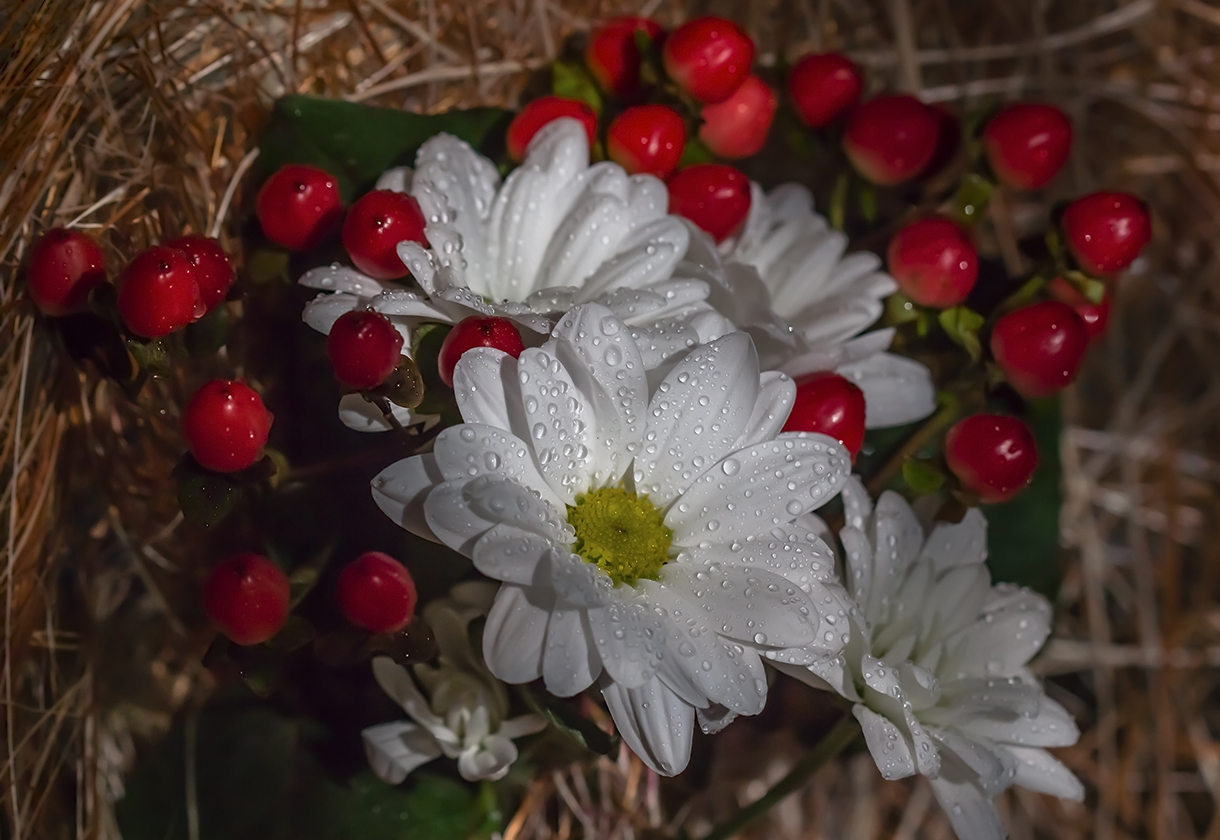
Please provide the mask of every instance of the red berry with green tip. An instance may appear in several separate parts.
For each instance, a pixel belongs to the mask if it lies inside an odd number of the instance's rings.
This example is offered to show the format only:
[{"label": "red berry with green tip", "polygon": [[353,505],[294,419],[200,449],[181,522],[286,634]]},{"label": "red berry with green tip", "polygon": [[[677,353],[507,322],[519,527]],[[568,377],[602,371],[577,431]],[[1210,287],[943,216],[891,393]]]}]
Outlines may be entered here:
[{"label": "red berry with green tip", "polygon": [[243,552],[220,562],[211,572],[205,587],[204,602],[206,612],[213,625],[234,643],[245,646],[259,644],[273,637],[283,628],[289,612],[290,596],[290,583],[283,571],[268,558],[253,552]]},{"label": "red berry with green tip", "polygon": [[375,634],[395,633],[407,625],[414,613],[418,598],[415,584],[408,570],[394,558],[382,552],[371,551],[363,554],[340,571],[336,586],[337,600],[344,617],[353,624]]},{"label": "red berry with green tip", "polygon": [[749,179],[740,171],[725,164],[707,163],[685,167],[668,181],[669,213],[686,218],[705,231],[718,243],[730,237],[741,229],[749,212],[751,196]]},{"label": "red berry with green tip", "polygon": [[749,75],[755,49],[752,39],[735,24],[723,18],[708,16],[689,21],[672,32],[665,40],[662,55],[665,69],[670,78],[682,89],[701,102],[708,104],[723,101],[733,94]]},{"label": "red berry with green tip", "polygon": [[1029,398],[1049,396],[1074,381],[1089,342],[1088,332],[1082,319],[1069,305],[1056,301],[1043,301],[1026,306],[1006,314],[997,321],[991,334],[990,347],[993,355],[1012,386],[1022,395]]},{"label": "red berry with green tip", "polygon": [[784,432],[816,432],[832,437],[844,445],[854,458],[861,448],[864,439],[866,406],[864,394],[859,387],[843,376],[828,371],[814,373],[796,380],[796,396],[791,412],[783,428]]},{"label": "red berry with green tip", "polygon": [[508,153],[513,160],[519,163],[525,159],[530,142],[543,127],[555,120],[566,117],[578,120],[584,127],[590,149],[594,146],[597,127],[597,115],[589,105],[581,101],[552,95],[548,95],[527,103],[515,116],[507,129],[506,142]]},{"label": "red berry with green tip", "polygon": [[204,468],[215,472],[228,473],[246,469],[261,459],[274,417],[266,409],[258,393],[242,382],[218,379],[204,385],[194,394],[184,410],[182,418],[183,433],[192,456]]},{"label": "red berry with green tip", "polygon": [[194,267],[185,252],[162,246],[155,246],[140,254],[127,266],[121,278],[117,299],[118,311],[129,331],[142,337],[156,339],[186,327],[205,312]]},{"label": "red berry with green tip", "polygon": [[27,287],[32,301],[47,315],[62,316],[81,311],[86,307],[90,291],[106,280],[104,255],[95,241],[82,231],[54,228],[43,234],[31,249],[26,269]]},{"label": "red berry with green tip", "polygon": [[756,154],[764,147],[775,115],[777,100],[774,91],[757,76],[749,75],[733,94],[723,101],[705,106],[701,113],[704,122],[699,130],[699,137],[713,153],[723,158],[738,159]]},{"label": "red berry with green tip", "polygon": [[371,390],[385,382],[398,366],[404,344],[404,338],[387,316],[368,310],[352,310],[341,315],[334,323],[328,335],[326,350],[337,380],[344,385],[357,390]]},{"label": "red berry with green tip", "polygon": [[607,131],[606,145],[608,156],[630,174],[650,174],[666,180],[676,168],[685,148],[686,128],[684,120],[674,109],[659,103],[628,108],[611,123]]},{"label": "red berry with green tip", "polygon": [[1070,120],[1060,109],[1048,104],[1032,102],[1020,102],[1007,105],[988,121],[982,135],[982,143],[992,169],[1001,183],[1018,189],[1029,190],[1041,188],[1050,182],[1066,162],[1071,149],[1072,131]]},{"label": "red berry with green tip", "polygon": [[361,197],[349,209],[342,225],[341,236],[342,242],[356,268],[369,276],[381,281],[401,279],[410,272],[396,251],[399,242],[410,241],[427,246],[425,231],[426,221],[417,200],[409,194],[390,190],[374,190]]},{"label": "red berry with green tip", "polygon": [[990,503],[1006,501],[1024,489],[1032,479],[1039,459],[1034,436],[1027,424],[1015,417],[992,414],[974,414],[956,423],[946,435],[944,451],[948,466],[966,489],[978,495],[983,502]]},{"label": "red berry with green tip", "polygon": [[488,347],[502,351],[517,359],[524,350],[522,338],[516,326],[509,319],[498,317],[471,316],[461,321],[452,328],[442,343],[437,359],[439,377],[445,385],[452,387],[454,370],[458,361],[465,352],[476,347]]},{"label": "red berry with green tip", "polygon": [[1094,303],[1063,277],[1053,279],[1047,289],[1053,298],[1072,307],[1083,321],[1089,336],[1090,342],[1097,342],[1104,334],[1109,320],[1111,308],[1111,295],[1107,289],[1100,302]]},{"label": "red berry with green tip", "polygon": [[664,33],[660,24],[648,18],[635,16],[625,16],[607,20],[595,27],[590,35],[585,54],[586,63],[595,79],[607,93],[625,99],[633,99],[641,93],[642,87],[640,76],[642,60],[636,41],[636,32],[644,33],[651,41],[658,41]]},{"label": "red berry with green tip", "polygon": [[974,285],[978,275],[978,254],[967,232],[954,222],[943,217],[932,217],[914,222],[901,229],[890,242],[887,257],[889,270],[905,295],[917,304],[937,308],[953,307],[965,300]]},{"label": "red berry with green tip", "polygon": [[235,278],[235,270],[227,253],[216,239],[195,235],[190,235],[165,243],[165,247],[182,251],[193,266],[201,300],[205,310],[209,311],[224,301]]},{"label": "red berry with green tip", "polygon": [[862,74],[856,64],[839,53],[817,53],[804,56],[793,67],[788,76],[788,87],[793,105],[800,119],[808,126],[815,129],[823,128],[831,124],[855,105],[859,99],[863,86]]},{"label": "red berry with green tip", "polygon": [[294,251],[309,250],[321,244],[339,225],[343,211],[337,180],[324,170],[309,165],[290,164],[283,166],[268,178],[257,195],[255,211],[265,235],[272,242]]},{"label": "red berry with green tip", "polygon": [[1060,223],[1067,246],[1082,268],[1088,273],[1103,277],[1117,273],[1131,264],[1151,238],[1151,220],[1147,205],[1135,195],[1119,192],[1097,192],[1074,200],[1064,210]]},{"label": "red berry with green tip", "polygon": [[924,171],[937,149],[941,121],[930,108],[911,95],[880,96],[867,101],[854,110],[849,119],[844,136],[844,148],[855,169],[870,181],[878,185],[891,186],[910,180]]}]

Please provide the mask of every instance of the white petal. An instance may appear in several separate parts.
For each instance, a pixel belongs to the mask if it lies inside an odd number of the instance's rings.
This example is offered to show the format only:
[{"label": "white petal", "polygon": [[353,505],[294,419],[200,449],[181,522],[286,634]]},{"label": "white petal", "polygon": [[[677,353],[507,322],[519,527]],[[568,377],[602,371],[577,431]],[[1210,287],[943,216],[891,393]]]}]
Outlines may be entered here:
[{"label": "white petal", "polygon": [[765,371],[760,374],[760,384],[759,393],[751,416],[738,439],[732,446],[732,450],[742,449],[772,439],[779,434],[787,420],[795,398],[796,388],[795,383],[787,376],[777,371]]},{"label": "white petal", "polygon": [[950,821],[959,840],[1005,840],[1007,833],[991,800],[980,788],[974,778],[972,772],[950,756],[944,762],[940,776],[931,782],[936,798]]},{"label": "white petal", "polygon": [[518,748],[507,738],[494,734],[488,736],[482,740],[479,747],[463,751],[458,759],[459,774],[466,780],[471,782],[483,780],[497,780],[504,777],[518,756]]},{"label": "white petal", "polygon": [[[381,409],[358,393],[344,394],[340,399],[338,407],[339,420],[349,428],[356,431],[368,433],[376,433],[393,430],[393,426],[386,418]],[[422,422],[427,422],[436,415],[416,415],[413,410],[390,403],[391,414],[400,425],[405,427]]]},{"label": "white petal", "polygon": [[939,522],[929,535],[920,554],[920,559],[934,564],[938,571],[955,566],[983,565],[987,555],[987,522],[980,509],[971,507],[958,524]]},{"label": "white petal", "polygon": [[810,619],[814,609],[802,591],[793,583],[763,568],[723,564],[705,565],[696,561],[670,563],[663,568],[662,577],[664,584],[677,590],[689,602],[700,605],[718,617],[716,632],[723,636],[750,644],[772,647],[799,647],[813,642],[814,628]]},{"label": "white petal", "polygon": [[977,783],[984,793],[990,796],[996,795],[1006,787],[1009,781],[1006,775],[1005,758],[1015,774],[1015,763],[1010,755],[1001,756],[982,739],[967,737],[952,729],[934,729],[931,733],[937,742],[943,761],[957,760],[976,776]]},{"label": "white petal", "polygon": [[1002,585],[992,589],[1012,596],[986,607],[983,614],[972,624],[963,630],[948,644],[946,657],[938,667],[940,673],[960,678],[971,676],[1003,677],[1017,674],[1042,646],[1049,634],[1051,611],[1049,603],[1038,594],[1007,585]]},{"label": "white petal", "polygon": [[468,423],[444,429],[436,439],[434,450],[437,462],[446,480],[467,480],[484,475],[512,481],[538,494],[542,500],[558,509],[562,509],[563,503],[553,492],[538,470],[527,446],[519,437],[490,425]]},{"label": "white petal", "polygon": [[437,248],[447,241],[461,241],[460,260],[441,253],[442,257],[462,268],[462,273],[477,280],[489,271],[489,259],[484,222],[490,210],[499,182],[499,175],[491,161],[479,155],[466,143],[453,136],[442,134],[429,139],[421,147],[416,159],[416,170],[411,192],[419,202],[426,221],[425,231],[432,246]]},{"label": "white petal", "polygon": [[483,637],[483,652],[489,669],[493,675],[509,684],[519,684],[531,682],[542,676],[544,647],[549,616],[553,606],[553,596],[544,589],[506,584],[501,587],[486,621]]},{"label": "white petal", "polygon": [[851,380],[864,392],[866,401],[866,428],[884,428],[914,422],[930,415],[936,408],[935,391],[929,370],[919,362],[889,353],[879,353],[864,360],[845,364],[836,369],[837,373]]},{"label": "white petal", "polygon": [[434,737],[425,729],[404,721],[397,721],[369,727],[363,730],[362,737],[368,762],[376,775],[388,784],[399,784],[416,768],[440,756],[441,750]]},{"label": "white petal", "polygon": [[543,678],[548,691],[559,697],[572,697],[587,688],[601,674],[602,664],[585,623],[582,608],[557,608],[551,614],[543,660]]},{"label": "white petal", "polygon": [[1071,716],[1059,703],[1044,697],[1037,715],[996,714],[976,717],[958,724],[962,731],[973,736],[1013,745],[1033,747],[1057,747],[1074,745],[1079,738],[1079,730]]},{"label": "white petal", "polygon": [[736,720],[739,714],[717,704],[704,708],[696,708],[696,719],[700,728],[705,734],[712,735],[719,733]]},{"label": "white petal", "polygon": [[338,292],[356,296],[371,297],[378,295],[386,288],[382,283],[353,268],[336,264],[310,269],[298,281],[300,285],[329,292]]},{"label": "white petal", "polygon": [[[933,629],[922,642],[930,643],[941,640],[963,629],[975,621],[986,600],[990,590],[990,572],[982,563],[974,565],[965,565],[945,571],[936,582],[923,609],[925,613],[924,626]],[[922,557],[915,562],[922,566],[931,565]]]},{"label": "white petal", "polygon": [[302,318],[306,324],[317,331],[328,335],[333,325],[340,317],[348,312],[361,306],[363,301],[354,295],[346,294],[324,294],[319,295],[306,304],[302,314]]},{"label": "white petal", "polygon": [[908,777],[916,773],[915,761],[911,746],[902,731],[889,719],[860,704],[856,704],[853,708],[853,714],[861,725],[867,746],[883,778],[890,781]]},{"label": "white petal", "polygon": [[747,568],[762,568],[781,576],[808,594],[818,582],[833,577],[835,564],[833,553],[823,540],[811,531],[794,525],[773,526],[767,533],[748,536],[743,540],[700,546],[692,552],[701,563],[722,563]]},{"label": "white petal", "polygon": [[881,302],[868,298],[853,296],[844,296],[818,302],[812,305],[809,314],[796,315],[792,320],[797,331],[810,347],[840,344],[861,332],[876,321],[884,310]]},{"label": "white petal", "polygon": [[868,605],[861,604],[870,614],[878,607],[882,599],[889,600],[897,593],[900,585],[904,585],[907,568],[917,558],[924,539],[922,528],[910,505],[899,495],[891,491],[886,491],[878,498],[874,515],[874,530],[871,536],[874,548],[874,571],[868,597]]},{"label": "white petal", "polygon": [[645,368],[651,374],[657,374],[649,380],[658,383],[669,371],[670,367],[699,343],[699,335],[694,326],[668,319],[641,325],[633,325],[628,328],[633,342],[637,344]]},{"label": "white petal", "polygon": [[1017,769],[1014,784],[1032,790],[1075,801],[1083,801],[1085,793],[1084,787],[1070,770],[1044,750],[1011,746],[1007,746],[1008,751],[1017,759]]},{"label": "white petal", "polygon": [[405,667],[398,665],[390,657],[378,656],[373,659],[372,670],[377,683],[386,694],[397,703],[417,722],[430,730],[444,728],[444,722],[432,712],[428,702]]},{"label": "white petal", "polygon": [[374,186],[374,190],[388,190],[403,193],[410,193],[414,170],[410,166],[400,166],[385,170],[378,178]]},{"label": "white petal", "polygon": [[628,688],[616,682],[603,679],[602,692],[619,734],[635,754],[654,771],[665,776],[673,776],[683,771],[689,761],[694,725],[694,709],[655,677],[638,687]]},{"label": "white petal", "polygon": [[635,477],[637,492],[647,495],[659,507],[664,508],[698,476],[729,453],[751,418],[760,387],[757,358],[752,344],[744,334],[734,333],[693,351],[674,368],[660,385],[649,406],[649,419],[643,451],[635,459]]},{"label": "white petal", "polygon": [[[372,299],[370,305],[373,310],[390,317],[411,318],[419,318],[433,321],[446,322],[448,319],[442,309],[437,307],[434,303],[416,293],[405,290],[386,290]],[[410,336],[408,335],[404,352],[410,348]]]},{"label": "white petal", "polygon": [[641,604],[617,600],[600,607],[588,608],[587,615],[592,636],[608,677],[626,688],[636,688],[651,680],[664,653],[665,627],[660,618]]},{"label": "white petal", "polygon": [[444,480],[435,458],[431,453],[399,460],[382,471],[370,482],[374,501],[383,512],[397,524],[413,534],[435,541],[440,542],[427,523],[425,511],[425,500],[432,490]]},{"label": "white petal", "polygon": [[476,569],[494,580],[525,585],[535,584],[539,562],[548,557],[555,544],[551,540],[537,534],[528,532],[510,525],[498,524],[483,534],[473,546],[471,556]]},{"label": "white petal", "polygon": [[517,373],[529,443],[539,470],[555,494],[565,505],[574,505],[577,495],[590,488],[595,465],[589,462],[596,424],[591,406],[575,384],[569,371],[551,352],[552,346],[548,344],[541,348],[526,349],[518,360]]},{"label": "white petal", "polygon": [[673,530],[675,546],[695,546],[710,533],[715,533],[719,541],[745,538],[765,528],[786,524],[823,504],[840,491],[849,473],[851,460],[842,445],[827,436],[807,433],[784,433],[774,440],[735,452],[700,476],[667,512],[664,523]]},{"label": "white petal", "polygon": [[852,475],[845,484],[842,493],[842,497],[845,509],[845,526],[864,532],[867,524],[871,521],[873,506],[871,497],[858,476]]},{"label": "white petal", "polygon": [[521,416],[519,390],[516,377],[516,359],[504,352],[493,348],[475,348],[465,352],[456,364],[453,377],[455,398],[464,421],[468,423],[482,423],[518,434],[524,430],[513,427],[514,419]]},{"label": "white petal", "polygon": [[[674,217],[663,217],[637,228],[619,243],[617,252],[607,259],[584,279],[579,300],[588,301],[613,290],[623,288],[649,288],[669,278],[686,251],[690,237],[688,228]],[[707,297],[706,286],[700,300]],[[560,281],[563,275],[556,275],[556,281]],[[640,219],[631,219],[637,225]]]},{"label": "white petal", "polygon": [[515,739],[540,732],[547,728],[547,721],[543,716],[535,714],[527,714],[508,719],[501,724],[497,733],[506,738]]},{"label": "white petal", "polygon": [[853,599],[857,602],[871,623],[879,618],[877,611],[869,611],[866,606],[870,601],[870,594],[873,588],[874,574],[874,554],[871,541],[860,531],[852,527],[844,527],[838,535],[844,549],[846,586]]},{"label": "white petal", "polygon": [[555,548],[547,557],[547,582],[554,592],[559,603],[571,607],[600,607],[612,602],[620,602],[626,596],[623,591],[616,589],[611,578],[596,565],[585,561],[582,557],[564,548]]}]

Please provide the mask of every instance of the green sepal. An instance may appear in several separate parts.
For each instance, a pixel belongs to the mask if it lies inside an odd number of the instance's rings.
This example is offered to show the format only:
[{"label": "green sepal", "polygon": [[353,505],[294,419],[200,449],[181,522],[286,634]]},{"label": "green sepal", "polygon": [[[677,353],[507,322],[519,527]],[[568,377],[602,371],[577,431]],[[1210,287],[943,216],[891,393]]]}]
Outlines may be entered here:
[{"label": "green sepal", "polygon": [[521,686],[521,692],[531,710],[545,717],[550,725],[582,747],[600,755],[614,758],[617,754],[620,742],[618,736],[613,736],[598,727],[590,720],[577,712],[568,701],[561,700],[545,692],[535,692],[528,686]]},{"label": "green sepal", "polygon": [[588,105],[600,116],[603,109],[602,97],[595,81],[582,63],[557,60],[552,65],[552,90],[555,95],[583,102]]},{"label": "green sepal", "polygon": [[927,495],[938,491],[946,480],[946,476],[936,465],[929,461],[917,458],[907,458],[902,465],[902,473],[904,479],[913,492],[919,495]]},{"label": "green sepal", "polygon": [[176,481],[178,502],[187,522],[206,528],[213,527],[225,519],[242,497],[242,483],[232,475],[213,472],[203,468],[188,452],[179,461],[172,474]]},{"label": "green sepal", "polygon": [[977,173],[971,172],[964,177],[953,199],[953,206],[956,217],[964,223],[969,225],[977,223],[986,209],[994,190],[995,185],[990,181]]},{"label": "green sepal", "polygon": [[965,306],[961,306],[941,311],[938,316],[938,322],[948,337],[966,350],[972,359],[976,361],[981,358],[981,345],[979,337],[979,331],[985,322],[984,317]]}]

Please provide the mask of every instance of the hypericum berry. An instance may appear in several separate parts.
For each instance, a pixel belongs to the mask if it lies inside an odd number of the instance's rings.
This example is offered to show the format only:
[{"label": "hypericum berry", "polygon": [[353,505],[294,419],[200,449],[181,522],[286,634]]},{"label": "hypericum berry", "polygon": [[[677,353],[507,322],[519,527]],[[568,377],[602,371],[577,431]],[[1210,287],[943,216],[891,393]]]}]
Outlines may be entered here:
[{"label": "hypericum berry", "polygon": [[240,471],[251,466],[261,458],[274,417],[265,407],[259,394],[242,382],[219,379],[205,384],[194,394],[184,410],[182,418],[183,433],[192,456],[205,469],[224,473]]},{"label": "hypericum berry", "polygon": [[975,284],[979,269],[977,252],[967,232],[954,222],[942,217],[931,217],[914,222],[901,229],[890,242],[887,255],[889,271],[905,295],[917,304],[937,308],[954,307],[965,299]]},{"label": "hypericum berry", "polygon": [[498,317],[471,316],[461,321],[452,328],[445,338],[438,353],[437,361],[439,377],[445,385],[452,387],[454,370],[458,361],[465,352],[476,347],[487,347],[500,350],[517,359],[523,351],[524,346],[520,332],[509,319]]},{"label": "hypericum berry", "polygon": [[42,312],[52,316],[63,316],[83,310],[86,306],[90,291],[106,279],[104,255],[95,241],[82,231],[54,228],[42,235],[31,249],[26,272],[29,295]]},{"label": "hypericum berry", "polygon": [[259,644],[273,637],[283,628],[288,616],[290,600],[290,583],[283,571],[268,558],[253,552],[244,552],[222,561],[211,572],[205,587],[204,600],[206,613],[214,626],[234,643],[245,646]]},{"label": "hypericum berry", "polygon": [[699,137],[713,153],[721,157],[732,159],[748,157],[759,152],[765,144],[775,115],[778,100],[773,90],[757,76],[751,75],[727,99],[704,107],[701,114],[704,121],[699,130]]},{"label": "hypericum berry", "polygon": [[199,287],[200,297],[205,310],[210,311],[225,299],[235,278],[235,270],[227,253],[216,239],[195,235],[190,235],[165,243],[165,247],[181,251],[185,254],[194,268],[195,278]]},{"label": "hypericum berry", "polygon": [[799,117],[807,126],[817,129],[824,128],[849,110],[859,99],[863,85],[862,75],[856,64],[839,53],[816,53],[804,56],[791,69],[788,79],[788,89],[795,109]]},{"label": "hypericum berry", "polygon": [[1112,298],[1108,290],[1099,303],[1093,303],[1074,286],[1062,277],[1057,277],[1048,286],[1048,290],[1053,298],[1070,306],[1081,317],[1089,336],[1090,342],[1095,342],[1103,336],[1107,327],[1110,315]]},{"label": "hypericum berry", "polygon": [[670,33],[663,47],[663,63],[668,76],[694,98],[708,104],[723,101],[733,94],[749,75],[755,49],[752,39],[735,24],[723,18],[708,16],[689,21]]},{"label": "hypericum berry", "polygon": [[159,338],[185,327],[205,312],[194,267],[185,252],[162,246],[155,246],[139,254],[127,267],[120,282],[117,299],[118,311],[128,329],[134,334],[148,338]]},{"label": "hypericum berry", "polygon": [[369,310],[352,310],[343,314],[335,321],[327,338],[326,352],[332,364],[336,378],[340,383],[357,390],[368,390],[378,387],[393,373],[400,361],[404,338],[385,315]]},{"label": "hypericum berry", "polygon": [[743,225],[749,211],[751,199],[749,179],[739,170],[724,164],[706,163],[686,167],[674,175],[668,182],[669,212],[686,218],[705,231],[718,243],[737,232]]},{"label": "hypericum berry", "polygon": [[1071,148],[1072,128],[1068,117],[1058,108],[1044,103],[1022,102],[1007,105],[990,119],[983,131],[982,142],[992,169],[1001,183],[1019,189],[1027,190],[1041,188],[1050,182],[1066,162]]},{"label": "hypericum berry", "polygon": [[1151,218],[1146,204],[1136,196],[1120,192],[1097,192],[1074,200],[1066,207],[1060,221],[1067,245],[1082,268],[1091,274],[1104,277],[1118,272],[1130,265],[1151,238]]},{"label": "hypericum berry", "polygon": [[506,142],[508,153],[513,160],[519,163],[524,161],[530,141],[544,126],[557,119],[567,117],[579,120],[585,129],[590,149],[594,144],[597,125],[597,115],[589,105],[581,101],[552,95],[547,95],[527,103],[515,116],[507,129]]},{"label": "hypericum berry", "polygon": [[395,280],[406,276],[410,272],[397,253],[397,245],[406,240],[426,245],[425,218],[417,200],[409,194],[390,190],[374,190],[361,197],[349,209],[342,225],[341,236],[342,242],[356,268],[377,280]]},{"label": "hypericum berry", "polygon": [[381,552],[371,551],[363,554],[341,570],[336,583],[336,597],[342,613],[349,622],[374,634],[394,633],[406,626],[413,615],[417,602],[416,586],[408,570],[394,558]]},{"label": "hypericum berry", "polygon": [[796,395],[792,409],[783,428],[785,432],[815,432],[827,435],[841,442],[854,458],[864,441],[866,403],[862,390],[848,379],[832,372],[826,371],[811,374],[796,381]]},{"label": "hypericum berry", "polygon": [[585,53],[586,63],[595,79],[607,93],[625,99],[635,98],[641,91],[640,69],[642,60],[636,41],[636,32],[643,32],[654,42],[663,35],[663,28],[655,21],[646,17],[624,16],[605,21],[592,29]]},{"label": "hypericum berry", "polygon": [[940,121],[930,108],[911,95],[886,95],[868,100],[852,112],[845,131],[844,148],[854,167],[866,178],[876,184],[890,186],[909,180],[924,171],[936,150],[940,129]]},{"label": "hypericum berry", "polygon": [[946,435],[944,450],[948,466],[964,487],[978,495],[983,502],[991,503],[1007,501],[1030,483],[1037,465],[1038,455],[1034,436],[1027,424],[1015,417],[992,414],[976,414],[967,417],[955,424]]},{"label": "hypericum berry", "polygon": [[674,109],[659,103],[628,108],[611,123],[607,131],[606,147],[609,158],[620,165],[630,174],[651,174],[663,180],[668,179],[676,168],[685,148],[686,128],[684,120]]},{"label": "hypericum berry", "polygon": [[291,250],[308,250],[318,245],[330,235],[338,225],[342,216],[342,203],[336,179],[324,170],[308,165],[290,164],[283,166],[268,178],[257,195],[255,209],[264,233],[269,240]]},{"label": "hypericum berry", "polygon": [[1069,305],[1056,301],[1043,301],[1020,308],[1001,317],[993,329],[990,341],[991,351],[1012,386],[1023,396],[1033,398],[1047,396],[1069,385],[1075,378],[1089,342],[1088,332],[1082,319]]}]

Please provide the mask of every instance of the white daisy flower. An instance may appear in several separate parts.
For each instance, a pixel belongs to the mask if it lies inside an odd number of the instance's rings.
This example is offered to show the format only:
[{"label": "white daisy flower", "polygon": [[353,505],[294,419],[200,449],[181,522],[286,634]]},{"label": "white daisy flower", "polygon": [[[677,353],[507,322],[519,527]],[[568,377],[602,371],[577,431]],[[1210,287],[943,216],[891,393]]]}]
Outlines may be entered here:
[{"label": "white daisy flower", "polygon": [[852,615],[852,637],[837,668],[814,667],[818,678],[803,677],[817,685],[824,680],[852,702],[870,751],[885,779],[898,779],[918,773],[927,777],[961,840],[1001,840],[1007,836],[991,798],[1011,784],[1077,801],[1084,797],[1080,781],[1044,748],[1074,745],[1080,733],[1065,708],[1047,697],[1026,666],[1050,633],[1051,606],[1039,594],[1009,584],[991,585],[986,558],[986,520],[976,507],[958,525],[940,523],[927,536],[907,501],[890,491],[880,496],[874,509],[863,486],[853,477],[843,491],[847,522],[839,535],[846,554],[846,586],[859,607]]},{"label": "white daisy flower", "polygon": [[541,679],[555,696],[572,696],[597,683],[623,739],[651,768],[671,776],[687,766],[696,717],[709,732],[737,714],[758,714],[768,692],[763,655],[805,664],[833,657],[841,647],[845,616],[825,587],[833,555],[811,529],[811,511],[840,491],[851,461],[840,443],[819,434],[779,434],[795,396],[792,380],[776,372],[760,373],[750,338],[735,332],[695,349],[672,368],[650,398],[641,351],[622,321],[605,307],[583,304],[563,317],[544,346],[524,350],[519,360],[487,347],[466,352],[455,370],[455,394],[465,422],[439,434],[434,452],[397,462],[373,480],[373,496],[388,516],[415,533],[444,543],[472,559],[479,572],[502,582],[484,632],[483,651],[491,673],[511,684]]},{"label": "white daisy flower", "polygon": [[[440,653],[437,665],[414,665],[414,675],[388,657],[376,657],[371,664],[378,683],[414,720],[396,721],[369,727],[363,733],[367,757],[376,775],[393,785],[402,782],[412,770],[442,755],[457,760],[459,773],[468,781],[503,778],[519,754],[512,740],[544,730],[547,721],[534,713],[507,719],[508,700],[504,685],[494,678],[471,646],[468,631],[469,622],[486,614],[495,594],[495,585],[476,582],[457,585],[449,598],[435,600],[424,609],[424,618],[434,631]],[[426,698],[419,685],[428,692]]]},{"label": "white daisy flower", "polygon": [[755,339],[764,368],[776,368],[795,378],[818,371],[832,370],[855,382],[865,393],[868,429],[907,424],[931,414],[935,407],[935,393],[929,370],[914,360],[886,352],[893,338],[892,328],[865,332],[883,313],[883,299],[897,290],[897,283],[880,269],[881,259],[870,251],[844,255],[848,241],[844,233],[831,229],[825,218],[814,212],[808,189],[788,182],[767,193],[754,183],[749,213],[742,233],[720,245],[720,268],[710,242],[700,236],[686,259],[711,269],[710,274],[687,270],[712,282],[711,303]]},{"label": "white daisy flower", "polygon": [[[335,265],[312,270],[301,278],[301,284],[326,291],[307,306],[304,320],[326,334],[337,318],[350,309],[364,306],[389,316],[405,335],[404,352],[410,352],[412,332],[420,322],[454,323],[473,315],[506,317],[517,323],[527,346],[542,342],[559,316],[577,304],[595,301],[607,307],[630,328],[650,369],[696,344],[727,332],[732,326],[706,303],[708,288],[702,280],[674,278],[673,272],[688,247],[689,229],[676,217],[668,215],[665,183],[649,175],[630,176],[614,162],[590,164],[587,136],[578,121],[560,118],[543,128],[531,142],[526,160],[501,183],[497,168],[463,141],[442,133],[421,146],[414,171],[399,169],[384,173],[377,188],[409,190],[424,212],[429,249],[406,241],[397,250],[418,286],[382,283],[351,268]],[[390,428],[379,412],[356,394],[348,396],[340,412],[352,428],[374,431]],[[399,422],[415,422],[418,418],[402,408]]]}]

